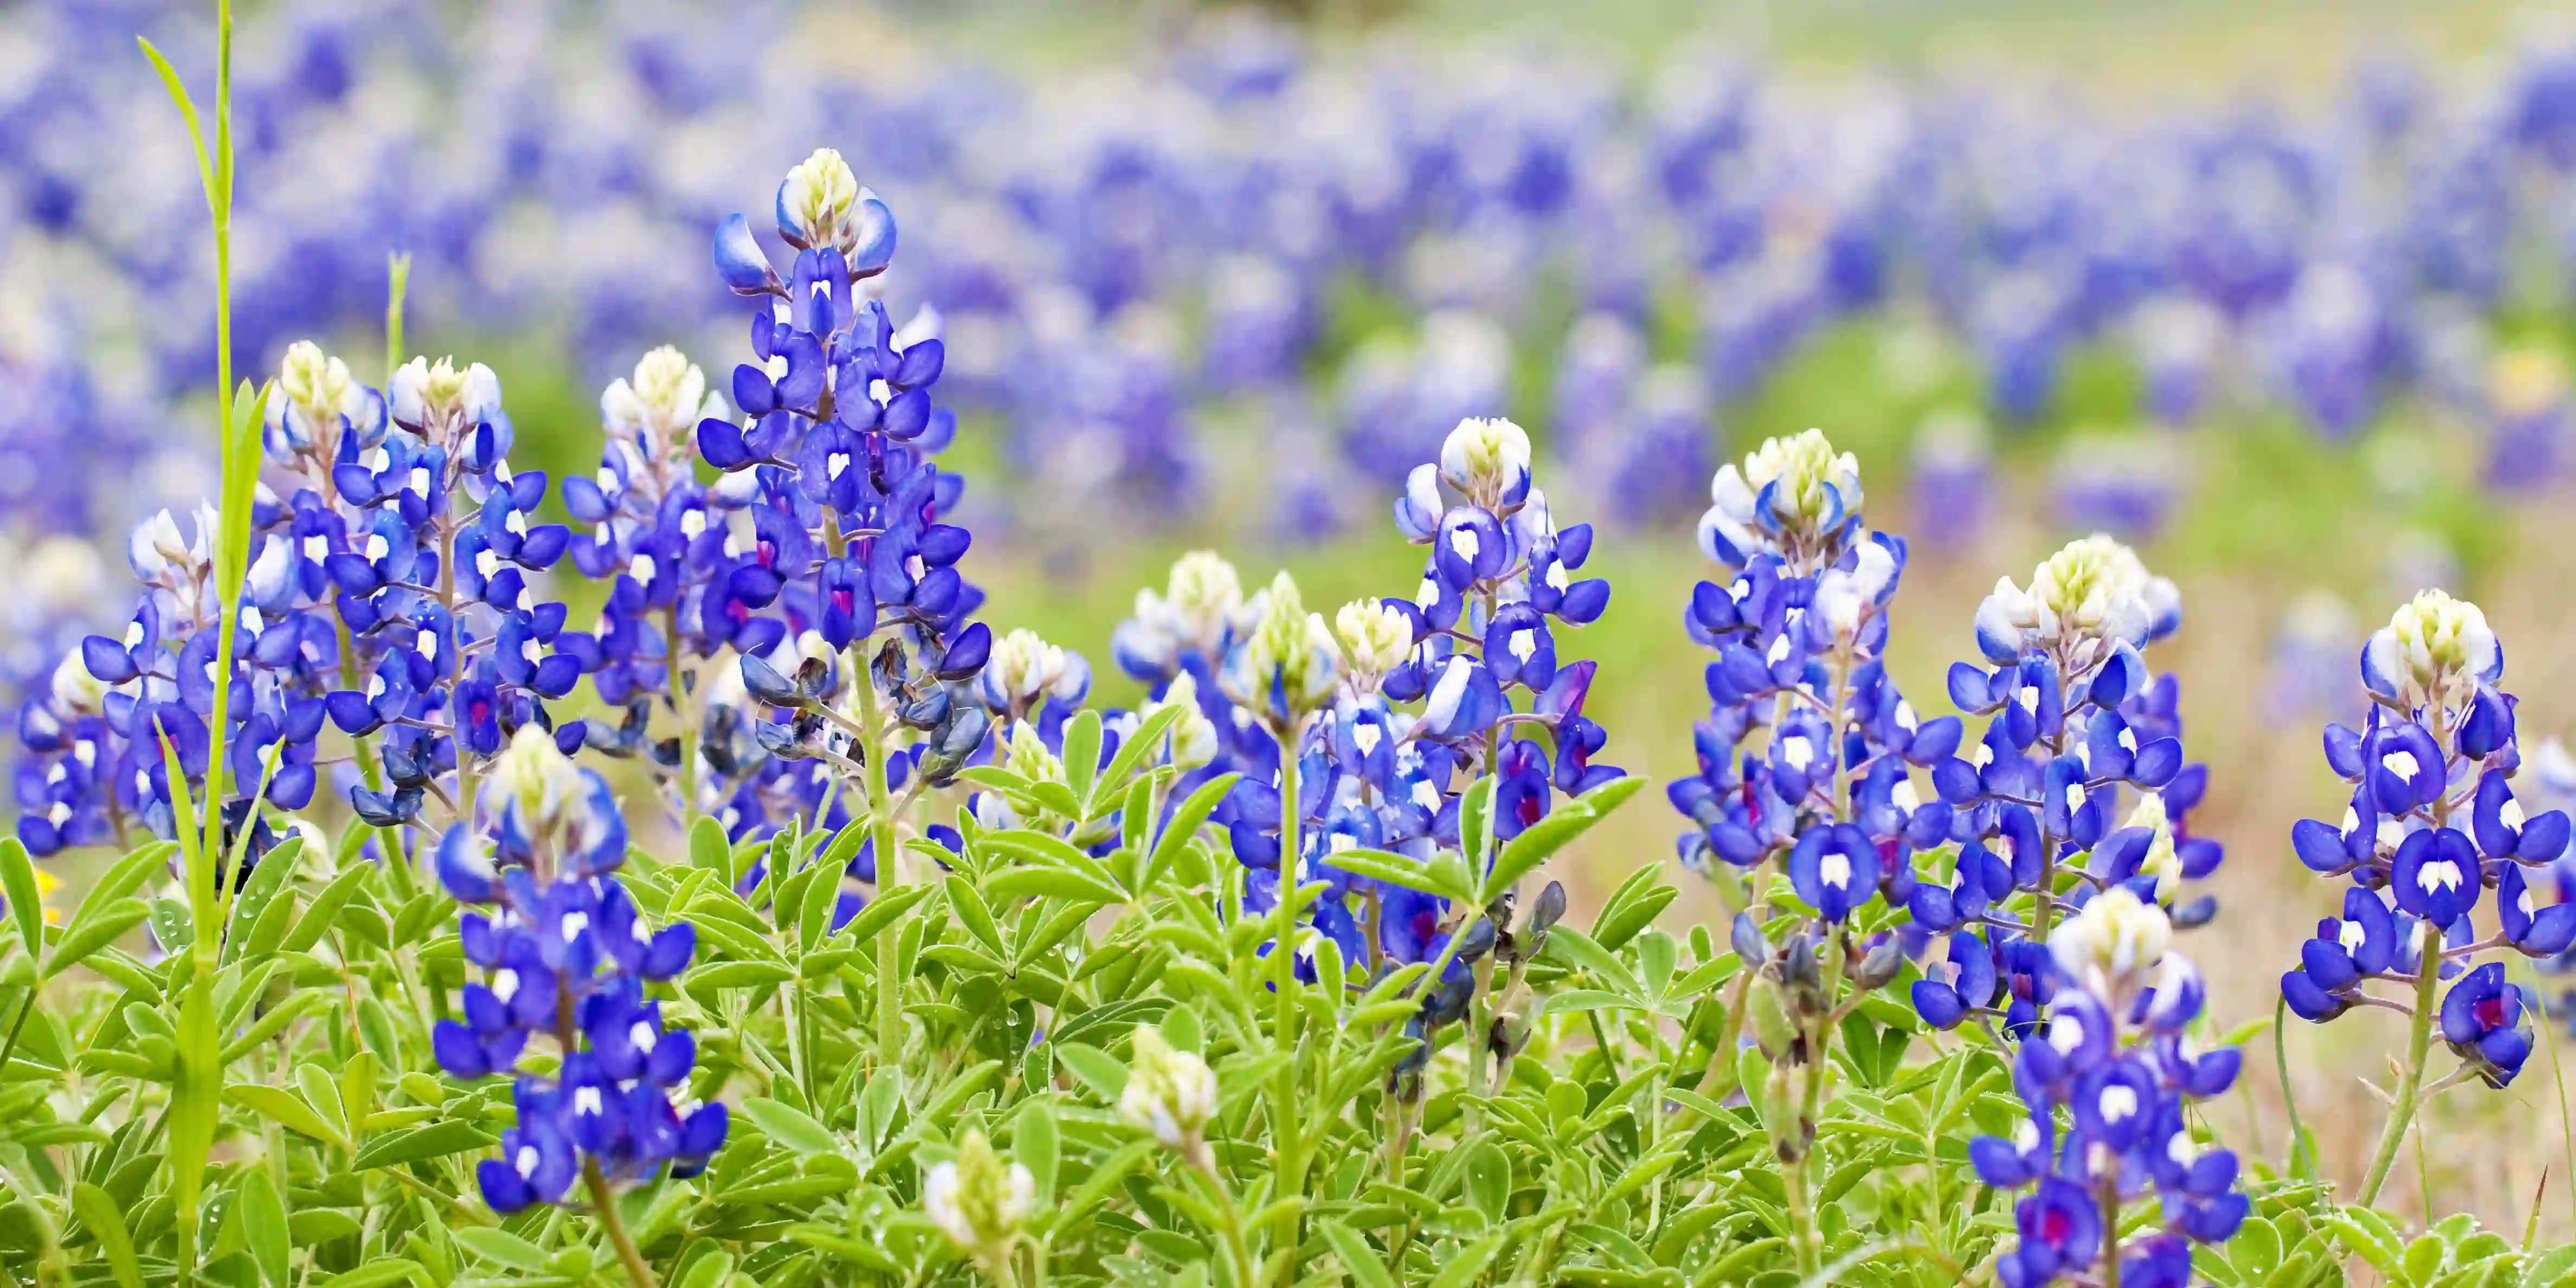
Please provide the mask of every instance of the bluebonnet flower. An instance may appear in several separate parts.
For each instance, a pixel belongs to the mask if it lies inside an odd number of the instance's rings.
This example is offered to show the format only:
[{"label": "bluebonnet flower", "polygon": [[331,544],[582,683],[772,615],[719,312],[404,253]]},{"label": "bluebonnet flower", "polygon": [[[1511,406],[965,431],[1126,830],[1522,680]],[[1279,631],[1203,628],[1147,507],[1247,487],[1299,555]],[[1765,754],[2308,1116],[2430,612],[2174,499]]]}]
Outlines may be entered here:
[{"label": "bluebonnet flower", "polygon": [[[1566,631],[1596,620],[1608,602],[1608,584],[1576,576],[1590,555],[1590,527],[1557,528],[1531,478],[1528,436],[1510,421],[1468,418],[1446,436],[1438,460],[1415,468],[1393,510],[1398,530],[1430,551],[1415,598],[1353,601],[1327,619],[1304,609],[1294,582],[1283,575],[1238,613],[1239,584],[1219,562],[1195,556],[1176,569],[1169,597],[1140,596],[1138,617],[1120,629],[1119,658],[1132,671],[1160,678],[1167,698],[1220,641],[1232,641],[1215,677],[1221,706],[1191,683],[1222,749],[1216,760],[1245,773],[1223,808],[1236,858],[1249,868],[1247,910],[1268,910],[1277,890],[1320,879],[1328,888],[1310,911],[1310,931],[1373,968],[1446,961],[1408,1031],[1426,1040],[1393,1081],[1414,1088],[1430,1035],[1479,1004],[1475,964],[1502,946],[1525,962],[1563,908],[1563,891],[1544,892],[1514,921],[1510,909],[1449,908],[1444,900],[1341,871],[1332,856],[1350,849],[1390,851],[1422,860],[1460,843],[1460,795],[1480,777],[1495,778],[1492,838],[1506,841],[1549,815],[1557,800],[1593,790],[1622,772],[1597,760],[1608,734],[1583,711],[1595,666],[1569,657]],[[1500,1028],[1474,1037],[1505,1059],[1517,1044]],[[1510,980],[1489,1000],[1502,1006],[1514,996]],[[1467,856],[1480,873],[1492,854]]]},{"label": "bluebonnet flower", "polygon": [[[749,332],[755,362],[735,367],[730,391],[741,421],[708,415],[692,432],[698,457],[722,474],[705,492],[705,528],[681,515],[678,532],[706,571],[694,587],[695,618],[675,628],[693,651],[721,662],[708,694],[699,761],[680,760],[684,776],[706,770],[722,799],[701,796],[732,836],[761,834],[795,813],[834,828],[865,812],[883,823],[927,788],[942,786],[987,750],[996,723],[1029,716],[1017,693],[997,694],[977,682],[996,649],[991,629],[970,619],[984,598],[957,567],[973,538],[951,519],[964,483],[930,461],[955,438],[956,415],[931,397],[945,365],[945,343],[934,335],[897,330],[882,303],[864,298],[863,283],[887,270],[897,241],[893,216],[833,149],[818,149],[785,176],[774,202],[778,236],[797,253],[784,277],[770,263],[739,213],[720,223],[713,244],[716,273],[736,294],[759,301]],[[879,851],[884,828],[857,849],[845,877],[865,885],[902,856]],[[856,914],[866,896],[845,886],[835,925]],[[666,399],[676,420],[692,395]]]},{"label": "bluebonnet flower", "polygon": [[[2031,1190],[2015,1203],[2016,1245],[1997,1259],[1998,1282],[2020,1288],[2078,1279],[2106,1257],[2118,1259],[2121,1281],[2182,1284],[2192,1244],[2223,1244],[2243,1221],[2251,1204],[2236,1188],[2239,1166],[2232,1152],[2201,1139],[2185,1112],[2192,1103],[2225,1093],[2238,1077],[2242,1055],[2233,1048],[2201,1049],[2194,1038],[2206,995],[2201,979],[2188,960],[2168,949],[2172,928],[2160,907],[2113,887],[2051,933],[2042,969],[2055,984],[2055,999],[2041,1035],[2018,1045],[2013,1082],[2030,1115],[2014,1138],[1981,1137],[1970,1146],[1970,1160],[1984,1183],[2000,1190]],[[2123,1237],[2127,1208],[2153,1199],[2163,1222]]]},{"label": "bluebonnet flower", "polygon": [[[219,636],[213,587],[212,512],[200,508],[192,541],[165,510],[135,528],[127,557],[145,597],[121,636],[89,636],[44,708],[21,713],[21,736],[50,765],[21,830],[37,852],[107,839],[135,820],[165,836],[173,824],[172,794],[204,776],[208,725],[225,720],[232,799],[222,803],[228,821],[260,829],[251,800],[301,809],[321,785],[318,740],[326,719],[354,738],[369,778],[345,787],[362,818],[381,827],[413,822],[429,795],[458,799],[437,784],[441,775],[473,773],[521,726],[555,729],[544,702],[567,694],[585,667],[577,637],[563,631],[563,606],[539,601],[530,583],[566,549],[565,529],[527,521],[547,488],[546,476],[509,470],[510,426],[489,370],[416,360],[397,373],[390,398],[356,381],[345,364],[308,342],[289,346],[265,405],[262,441],[269,476],[254,498],[228,711],[211,710]],[[159,740],[166,735],[187,783],[170,783]],[[555,732],[570,745],[582,738],[577,722]]]},{"label": "bluebonnet flower", "polygon": [[[1999,1007],[2015,942],[2006,931],[1961,929],[2011,890],[2011,867],[1965,834],[1946,874],[1937,862],[1918,879],[1917,854],[1953,841],[1953,812],[1921,792],[1917,772],[1952,760],[1964,728],[1958,717],[1920,718],[1888,674],[1883,657],[1907,550],[1902,539],[1866,527],[1858,463],[1812,429],[1792,439],[1776,439],[1718,472],[1700,529],[1702,549],[1728,570],[1730,583],[1700,582],[1683,614],[1686,633],[1718,654],[1704,672],[1711,710],[1694,731],[1699,772],[1668,785],[1667,796],[1695,826],[1678,839],[1682,861],[1733,893],[1739,905],[1734,939],[1767,990],[1785,986],[1803,1025],[1814,1025],[1837,1004],[1817,974],[1819,958],[1849,963],[1834,979],[1864,990],[1888,983],[1905,952],[1946,931],[1946,960],[1913,990],[1924,1013],[1946,1024]],[[1805,908],[1777,935],[1762,927],[1739,870],[1768,868],[1784,874]],[[1763,1041],[1776,1060],[1791,1053],[1811,1069],[1830,1033],[1788,1042],[1787,1027]],[[1913,908],[1919,929],[1891,937],[1859,914],[1872,907]],[[1776,1134],[1785,1160],[1805,1159],[1807,1131]]]},{"label": "bluebonnet flower", "polygon": [[[1948,688],[1956,706],[1989,722],[1971,751],[1943,759],[1931,773],[1953,837],[1999,856],[1980,870],[2010,876],[2009,885],[1985,887],[1986,921],[2019,926],[1997,910],[2016,889],[2034,896],[2033,934],[2046,930],[2059,904],[2121,885],[2151,902],[2171,903],[2182,880],[2206,877],[2224,857],[2215,842],[2191,834],[2187,818],[2206,790],[2207,770],[2183,761],[2177,687],[2171,676],[2152,679],[2138,651],[2179,626],[2179,597],[2171,583],[2149,574],[2132,550],[2103,535],[2071,543],[2035,569],[2027,588],[2002,578],[1976,614],[1976,639],[1992,670],[1963,662],[1951,667]],[[1938,931],[1960,915],[1953,909],[1920,900],[1914,914]],[[2085,854],[2073,892],[2058,889],[2061,864]],[[2215,905],[2203,897],[2176,914],[2188,925],[2207,919]]]},{"label": "bluebonnet flower", "polygon": [[299,618],[312,641],[344,627],[350,650],[338,658],[308,645],[305,656],[328,682],[322,705],[341,732],[376,743],[385,781],[350,787],[360,817],[380,827],[412,822],[442,775],[468,779],[491,761],[522,726],[538,726],[567,748],[581,745],[583,723],[556,725],[545,703],[566,696],[592,661],[588,637],[564,630],[565,606],[540,600],[536,579],[563,557],[571,536],[562,525],[530,523],[550,481],[542,472],[513,472],[506,458],[515,436],[489,368],[415,358],[397,371],[383,395],[354,383],[341,363],[299,344],[283,365],[265,439],[271,463],[295,476],[300,486],[274,517],[291,572],[281,605],[312,604]]},{"label": "bluebonnet flower", "polygon": [[[2570,816],[2556,808],[2532,812],[2518,798],[2511,781],[2522,765],[2516,734],[2515,699],[2497,689],[2504,667],[2502,648],[2477,606],[2428,589],[2400,608],[2360,651],[2360,676],[2373,705],[2360,729],[2330,723],[2323,739],[2328,764],[2351,788],[2340,823],[2304,818],[2291,831],[2292,848],[2303,864],[2322,875],[2350,879],[2342,917],[2323,920],[2280,985],[2290,1008],[2311,1021],[2328,1021],[2362,1005],[2398,1010],[2427,1025],[2438,981],[2453,980],[2438,1007],[2439,1032],[2462,1062],[2462,1071],[2499,1088],[2515,1077],[2532,1045],[2524,998],[2497,961],[2477,962],[2480,954],[2504,946],[2541,960],[2558,958],[2576,944],[2576,904],[2535,900],[2531,885],[2553,871],[2569,848]],[[2481,939],[2474,916],[2487,890],[2494,890],[2497,933]],[[2374,981],[2401,985],[2407,1001],[2366,991]]]},{"label": "bluebonnet flower", "polygon": [[[695,931],[684,921],[653,929],[614,873],[624,860],[628,833],[619,806],[599,774],[575,767],[540,728],[522,727],[495,766],[493,789],[479,818],[452,825],[439,840],[436,862],[441,885],[458,902],[491,910],[462,913],[459,931],[465,960],[481,977],[464,984],[460,1019],[439,1020],[432,1039],[441,1068],[464,1081],[512,1073],[516,1122],[503,1134],[500,1157],[481,1162],[477,1174],[485,1201],[498,1213],[564,1200],[576,1178],[587,1181],[593,1202],[608,1202],[611,1186],[640,1184],[665,1173],[683,1178],[702,1169],[727,1137],[728,1115],[722,1102],[697,1103],[691,1084],[696,1042],[687,1030],[664,1025],[663,1002],[647,994],[646,984],[676,977],[694,955]],[[553,1049],[551,1071],[537,1074],[521,1068],[531,1040]]]}]

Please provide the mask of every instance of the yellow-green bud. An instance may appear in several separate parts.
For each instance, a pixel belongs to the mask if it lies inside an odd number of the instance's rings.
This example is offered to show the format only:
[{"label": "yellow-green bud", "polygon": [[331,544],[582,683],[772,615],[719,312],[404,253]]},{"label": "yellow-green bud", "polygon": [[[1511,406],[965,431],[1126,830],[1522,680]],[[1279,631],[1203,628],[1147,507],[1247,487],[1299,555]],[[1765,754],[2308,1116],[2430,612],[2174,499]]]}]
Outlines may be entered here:
[{"label": "yellow-green bud", "polygon": [[923,1199],[925,1214],[962,1249],[981,1263],[997,1263],[1009,1255],[1035,1203],[1035,1181],[1029,1169],[1015,1162],[1006,1162],[996,1153],[983,1132],[971,1129],[960,1143],[955,1160],[934,1165],[924,1180]]},{"label": "yellow-green bud", "polygon": [[1133,1032],[1134,1059],[1118,1108],[1123,1120],[1152,1134],[1163,1145],[1178,1152],[1194,1164],[1204,1166],[1210,1162],[1202,1132],[1217,1106],[1218,1086],[1214,1073],[1197,1054],[1173,1048],[1156,1027],[1139,1025]]}]

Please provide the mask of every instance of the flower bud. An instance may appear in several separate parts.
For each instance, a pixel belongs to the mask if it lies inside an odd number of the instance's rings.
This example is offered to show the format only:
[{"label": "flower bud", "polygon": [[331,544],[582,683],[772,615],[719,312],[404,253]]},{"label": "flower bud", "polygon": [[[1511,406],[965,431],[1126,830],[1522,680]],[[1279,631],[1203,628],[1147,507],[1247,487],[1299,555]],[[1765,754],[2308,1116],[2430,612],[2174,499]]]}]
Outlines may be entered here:
[{"label": "flower bud", "polygon": [[100,709],[111,686],[95,677],[83,659],[81,647],[75,645],[67,653],[52,673],[50,691],[55,704],[69,711],[91,713]]},{"label": "flower bud", "polygon": [[2069,979],[2106,1000],[2117,998],[2149,980],[2169,945],[2172,927],[2166,913],[2154,903],[2143,902],[2124,887],[2114,886],[2092,899],[2078,914],[2052,931],[2047,942],[2058,967]]},{"label": "flower bud", "polygon": [[1771,974],[1765,973],[1754,977],[1746,993],[1745,1006],[1754,1037],[1764,1054],[1776,1062],[1786,1060],[1798,1043],[1798,1031],[1790,1013],[1782,985]]},{"label": "flower bud", "polygon": [[1410,619],[1401,611],[1378,599],[1362,599],[1346,604],[1338,611],[1335,621],[1343,663],[1356,677],[1366,677],[1371,683],[1402,664],[1413,647]]},{"label": "flower bud", "polygon": [[1209,647],[1238,625],[1246,600],[1237,570],[1221,556],[1206,550],[1184,554],[1171,568],[1165,601],[1187,639]]},{"label": "flower bud", "polygon": [[1872,991],[1882,987],[1894,978],[1904,961],[1902,944],[1891,936],[1873,947],[1852,970],[1851,981],[1859,991]]},{"label": "flower bud", "polygon": [[299,341],[290,346],[281,363],[275,394],[265,407],[266,443],[272,453],[283,455],[312,450],[334,440],[343,416],[356,420],[364,416],[369,397],[341,359],[327,355],[311,341]]},{"label": "flower bud", "polygon": [[2475,692],[2476,686],[2502,678],[2501,647],[2478,606],[2437,589],[2423,591],[2393,614],[2390,623],[2372,636],[2363,650],[2361,667],[2364,686],[2377,695],[2415,709],[2434,703],[2456,707]]},{"label": "flower bud", "polygon": [[994,644],[979,682],[989,705],[999,710],[1021,713],[1033,708],[1076,674],[1075,667],[1082,667],[1080,675],[1087,686],[1087,670],[1077,656],[1047,642],[1030,629],[1014,629]]},{"label": "flower bud", "polygon": [[926,1216],[977,1262],[996,1265],[1010,1254],[1035,1203],[1035,1178],[1026,1166],[1001,1160],[982,1131],[969,1130],[961,1142],[955,1160],[934,1165],[924,1179],[923,1204]]},{"label": "flower bud", "polygon": [[443,357],[434,364],[417,356],[395,372],[388,391],[391,415],[396,422],[415,429],[436,428],[450,432],[480,423],[499,410],[500,394],[497,378],[483,363],[473,363],[461,371],[454,366],[452,358]]},{"label": "flower bud", "polygon": [[1711,480],[1711,507],[1700,520],[1702,550],[1730,566],[1739,568],[1757,552],[1817,551],[1822,539],[1860,511],[1864,500],[1855,456],[1837,452],[1821,430],[1812,428],[1791,438],[1770,438],[1738,464],[1724,465]]},{"label": "flower bud", "polygon": [[700,419],[723,416],[723,403],[708,392],[705,374],[676,347],[665,345],[648,352],[639,361],[631,378],[616,379],[601,393],[600,410],[604,426],[611,439],[632,439],[664,454],[685,443]]},{"label": "flower bud", "polygon": [[1217,1076],[1197,1054],[1176,1049],[1164,1039],[1158,1028],[1140,1025],[1132,1033],[1134,1055],[1129,1078],[1118,1105],[1121,1116],[1132,1125],[1151,1133],[1156,1140],[1202,1168],[1213,1164],[1201,1133],[1216,1109],[1218,1093]]},{"label": "flower bud", "polygon": [[848,220],[860,190],[854,172],[836,149],[818,148],[804,161],[792,167],[784,179],[777,198],[780,231],[810,246],[832,245],[839,227]]},{"label": "flower bud", "polygon": [[149,582],[161,579],[166,573],[179,572],[186,577],[186,567],[203,559],[203,549],[193,548],[181,534],[168,509],[163,509],[137,525],[130,534],[128,546],[129,564],[138,579]]},{"label": "flower bud", "polygon": [[1172,679],[1162,698],[1148,702],[1137,712],[1140,719],[1149,718],[1167,707],[1176,707],[1181,712],[1171,725],[1166,744],[1168,763],[1185,771],[1212,763],[1219,749],[1219,732],[1199,704],[1195,676],[1184,670]]},{"label": "flower bud", "polygon": [[1064,776],[1062,762],[1048,747],[1034,725],[1027,721],[1019,721],[1012,724],[1004,758],[1005,768],[1033,781],[1061,781]]},{"label": "flower bud", "polygon": [[2150,829],[2151,835],[2147,849],[2139,864],[2139,871],[2155,878],[2155,895],[2159,901],[2169,897],[2183,876],[2175,840],[2174,829],[2161,795],[2151,791],[2144,793],[2125,823],[2125,827]]},{"label": "flower bud", "polygon": [[1294,724],[1329,700],[1335,680],[1335,659],[1339,650],[1320,614],[1307,613],[1294,580],[1283,569],[1265,593],[1263,611],[1249,638],[1228,658],[1228,694],[1240,704]]},{"label": "flower bud", "polygon": [[1445,439],[1441,453],[1441,475],[1454,487],[1488,508],[1520,497],[1527,489],[1532,448],[1526,432],[1512,420],[1497,418],[1463,418]]},{"label": "flower bud", "polygon": [[791,169],[778,190],[775,212],[781,236],[799,247],[840,251],[854,276],[874,275],[890,262],[896,238],[892,214],[872,190],[858,186],[854,172],[836,150],[822,147]]},{"label": "flower bud", "polygon": [[505,806],[516,809],[526,827],[533,829],[554,818],[568,800],[583,787],[578,768],[557,746],[550,731],[532,723],[520,727],[495,762],[492,782],[502,793]]},{"label": "flower bud", "polygon": [[2010,661],[2030,646],[2067,648],[2083,663],[2108,653],[2118,642],[2141,646],[2170,632],[2179,621],[2179,595],[2170,580],[2150,575],[2132,549],[2107,535],[2097,534],[2069,543],[2035,568],[2027,591],[2003,577],[1977,612],[1976,627],[1981,648],[1992,661]]}]

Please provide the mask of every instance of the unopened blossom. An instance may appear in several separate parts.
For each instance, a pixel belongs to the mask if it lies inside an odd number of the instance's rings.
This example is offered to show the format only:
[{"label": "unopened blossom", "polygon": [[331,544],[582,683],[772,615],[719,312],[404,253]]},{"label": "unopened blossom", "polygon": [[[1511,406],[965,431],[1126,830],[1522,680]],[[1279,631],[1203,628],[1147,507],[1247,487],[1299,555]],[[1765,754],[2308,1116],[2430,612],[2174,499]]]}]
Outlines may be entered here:
[{"label": "unopened blossom", "polygon": [[1173,1048],[1157,1028],[1140,1024],[1133,1032],[1134,1055],[1128,1080],[1117,1107],[1122,1118],[1199,1167],[1213,1164],[1202,1133],[1217,1107],[1218,1083],[1215,1074],[1198,1054]]},{"label": "unopened blossom", "polygon": [[2456,706],[2482,684],[2490,684],[2500,677],[2503,665],[2502,651],[2479,606],[2432,588],[2418,594],[2392,614],[2389,624],[2370,636],[2361,656],[2362,683],[2373,696],[2411,708],[2433,705]]},{"label": "unopened blossom", "polygon": [[1440,458],[1441,479],[1488,509],[1516,500],[1528,491],[1531,451],[1528,435],[1519,425],[1505,418],[1469,418],[1461,420],[1444,441]]},{"label": "unopened blossom", "polygon": [[1336,675],[1337,644],[1321,615],[1306,611],[1295,580],[1283,569],[1265,592],[1262,613],[1256,625],[1226,662],[1225,679],[1230,698],[1289,726],[1329,700]]},{"label": "unopened blossom", "polygon": [[1364,599],[1345,604],[1336,614],[1335,624],[1342,662],[1351,673],[1355,686],[1372,687],[1382,677],[1402,664],[1414,646],[1412,622],[1402,610],[1382,600]]},{"label": "unopened blossom", "polygon": [[2140,647],[2171,632],[2179,622],[2179,595],[2170,581],[2150,574],[2131,548],[2107,535],[2098,534],[2069,543],[2035,568],[2026,589],[2003,577],[1977,612],[1977,641],[1991,661],[2011,661],[2031,646],[2062,651],[2072,656],[2098,656],[2120,643]]},{"label": "unopened blossom", "polygon": [[684,444],[699,420],[723,415],[721,398],[709,391],[704,372],[675,346],[664,345],[647,352],[638,362],[631,377],[619,377],[604,389],[599,402],[603,429],[612,440],[631,440],[649,454],[662,454]]},{"label": "unopened blossom", "polygon": [[2115,886],[2092,899],[2078,914],[2056,927],[2049,936],[2049,948],[2062,972],[2104,998],[2133,994],[2163,959],[2173,932],[2169,916],[2154,903],[2143,901],[2125,887]]},{"label": "unopened blossom", "polygon": [[1812,428],[1795,436],[1769,439],[1741,462],[1722,465],[1710,483],[1711,506],[1698,523],[1702,552],[1730,567],[1740,567],[1756,553],[1803,550],[1840,529],[1861,510],[1864,500],[1856,457],[1847,452],[1837,452],[1821,430]]},{"label": "unopened blossom", "polygon": [[922,1195],[924,1213],[959,1247],[982,1264],[997,1265],[1009,1256],[1031,1214],[1035,1199],[1035,1178],[1027,1166],[1001,1159],[982,1130],[969,1130],[959,1145],[955,1160],[937,1163],[925,1174]]}]

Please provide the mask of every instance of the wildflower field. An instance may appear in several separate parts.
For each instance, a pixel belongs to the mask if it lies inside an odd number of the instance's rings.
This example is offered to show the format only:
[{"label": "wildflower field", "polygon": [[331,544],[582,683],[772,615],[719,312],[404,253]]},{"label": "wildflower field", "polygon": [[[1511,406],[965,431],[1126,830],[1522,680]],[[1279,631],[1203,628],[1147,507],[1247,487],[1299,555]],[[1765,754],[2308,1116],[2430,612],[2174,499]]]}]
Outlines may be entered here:
[{"label": "wildflower field", "polygon": [[2565,592],[2576,435],[2576,54],[2541,8],[2290,14],[2185,3],[2120,24],[2012,4],[1592,16],[1404,2],[1112,13],[809,5],[29,4],[0,11],[0,916],[0,1281],[29,1288],[684,1288],[1091,1284],[2541,1288],[2576,1284],[2576,1147],[2561,1052],[2576,1041],[2576,612]]}]

